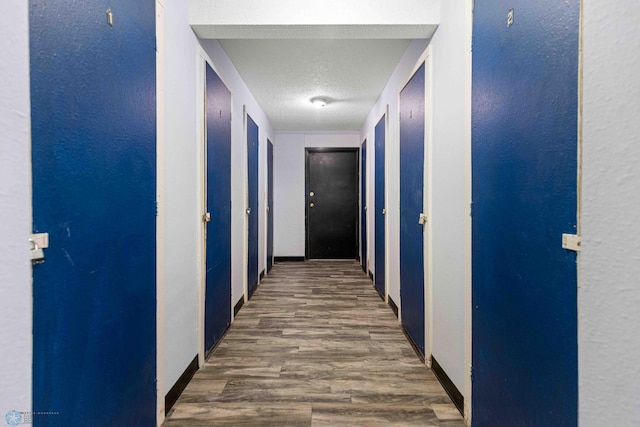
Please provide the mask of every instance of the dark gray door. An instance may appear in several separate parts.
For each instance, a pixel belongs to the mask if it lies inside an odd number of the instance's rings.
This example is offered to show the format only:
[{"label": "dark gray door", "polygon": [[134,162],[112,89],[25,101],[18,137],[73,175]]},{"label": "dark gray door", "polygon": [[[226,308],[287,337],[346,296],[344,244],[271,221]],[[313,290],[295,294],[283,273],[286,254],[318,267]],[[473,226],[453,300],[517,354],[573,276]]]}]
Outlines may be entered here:
[{"label": "dark gray door", "polygon": [[358,252],[357,238],[358,234],[358,149],[319,149],[307,149],[306,180],[306,212],[307,226],[306,253],[308,258],[317,259],[356,259]]}]

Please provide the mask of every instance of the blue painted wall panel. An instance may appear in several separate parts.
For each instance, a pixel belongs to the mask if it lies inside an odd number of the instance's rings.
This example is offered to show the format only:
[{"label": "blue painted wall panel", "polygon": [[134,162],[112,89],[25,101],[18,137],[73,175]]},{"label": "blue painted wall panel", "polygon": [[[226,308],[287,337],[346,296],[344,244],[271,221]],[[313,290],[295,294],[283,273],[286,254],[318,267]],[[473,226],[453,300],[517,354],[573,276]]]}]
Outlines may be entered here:
[{"label": "blue painted wall panel", "polygon": [[231,318],[231,93],[208,63],[206,69],[206,117],[207,141],[206,145],[207,183],[207,211],[211,216],[211,220],[206,227],[206,283],[205,306],[205,350],[210,350],[220,339],[230,324]]},{"label": "blue painted wall panel", "polygon": [[361,196],[360,207],[361,219],[360,230],[361,234],[360,238],[361,252],[361,264],[366,273],[367,271],[367,212],[366,208],[367,204],[366,202],[367,180],[367,170],[366,166],[367,152],[366,148],[367,144],[366,139],[361,146]]},{"label": "blue painted wall panel", "polygon": [[[97,2],[49,0],[31,0],[30,7],[33,200],[33,231],[49,233],[50,243],[44,263],[33,267],[33,355],[33,424],[39,426],[155,426],[156,398],[156,151],[155,4],[154,0]],[[114,11],[114,27],[107,25],[105,12],[108,6]]]},{"label": "blue painted wall panel", "polygon": [[[475,2],[473,40],[473,109],[472,113],[473,233],[472,265],[473,271],[473,426],[577,426],[577,345],[576,254],[561,248],[561,234],[576,232],[577,169],[577,117],[579,1],[484,1]],[[507,27],[507,11],[514,8],[514,25]]]},{"label": "blue painted wall panel", "polygon": [[412,77],[400,94],[400,285],[402,324],[424,355],[425,348],[424,266],[423,226],[418,221],[423,209],[424,164],[425,112],[425,65],[423,64]]},{"label": "blue painted wall panel", "polygon": [[274,227],[273,185],[273,144],[267,139],[268,144],[267,155],[268,179],[268,219],[267,230],[267,273],[271,270],[273,263],[274,233],[273,235]]},{"label": "blue painted wall panel", "polygon": [[247,137],[248,169],[248,207],[250,210],[248,217],[248,290],[250,296],[256,290],[258,283],[258,146],[259,130],[257,125],[249,115],[247,115]]},{"label": "blue painted wall panel", "polygon": [[383,116],[376,125],[374,133],[375,137],[375,219],[375,266],[374,280],[376,288],[381,295],[385,296],[385,272],[386,268],[385,255],[386,240],[385,231],[385,215],[382,213],[385,208],[385,165],[386,125],[385,120],[386,116]]}]

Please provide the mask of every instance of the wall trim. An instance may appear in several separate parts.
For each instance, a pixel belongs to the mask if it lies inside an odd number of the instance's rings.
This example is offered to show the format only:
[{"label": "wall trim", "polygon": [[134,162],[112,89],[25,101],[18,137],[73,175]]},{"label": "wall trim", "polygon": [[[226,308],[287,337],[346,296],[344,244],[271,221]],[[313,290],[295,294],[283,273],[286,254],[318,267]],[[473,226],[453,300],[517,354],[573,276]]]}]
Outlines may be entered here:
[{"label": "wall trim", "polygon": [[235,319],[235,317],[243,306],[245,301],[243,297],[241,297],[236,304],[235,304],[233,309],[234,317]]},{"label": "wall trim", "polygon": [[388,304],[394,313],[396,317],[397,319],[398,317],[399,311],[397,306],[396,304],[390,296],[388,298]]},{"label": "wall trim", "polygon": [[422,363],[425,363],[425,357],[424,355],[408,332],[402,324],[401,328],[405,336],[416,354],[419,358]]},{"label": "wall trim", "polygon": [[447,393],[460,413],[464,416],[464,397],[457,388],[446,373],[433,356],[431,356],[431,368],[434,373],[436,377]]},{"label": "wall trim", "polygon": [[305,261],[305,257],[303,256],[274,256],[274,263],[285,262],[303,262]]},{"label": "wall trim", "polygon": [[174,405],[199,368],[199,357],[197,354],[173,386],[165,396],[165,416],[167,415]]}]

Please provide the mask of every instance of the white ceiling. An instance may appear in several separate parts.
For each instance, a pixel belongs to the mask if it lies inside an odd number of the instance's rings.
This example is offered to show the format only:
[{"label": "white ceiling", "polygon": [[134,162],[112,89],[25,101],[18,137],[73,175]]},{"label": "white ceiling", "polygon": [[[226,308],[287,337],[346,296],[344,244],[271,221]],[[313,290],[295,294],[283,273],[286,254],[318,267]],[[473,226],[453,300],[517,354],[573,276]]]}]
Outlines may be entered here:
[{"label": "white ceiling", "polygon": [[[359,131],[410,41],[405,39],[261,39],[227,39],[220,42],[245,82],[268,117],[275,130],[282,131]],[[319,109],[310,104],[311,97],[324,97],[327,101],[326,107]]]}]

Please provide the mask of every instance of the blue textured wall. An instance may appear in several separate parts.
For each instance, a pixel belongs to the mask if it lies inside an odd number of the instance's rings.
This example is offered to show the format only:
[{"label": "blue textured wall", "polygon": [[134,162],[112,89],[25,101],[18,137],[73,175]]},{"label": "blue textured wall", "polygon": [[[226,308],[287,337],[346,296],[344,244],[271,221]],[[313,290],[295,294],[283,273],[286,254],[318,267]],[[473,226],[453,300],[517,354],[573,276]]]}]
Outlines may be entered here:
[{"label": "blue textured wall", "polygon": [[425,119],[425,64],[422,64],[412,77],[400,94],[400,287],[402,324],[424,355],[425,349],[424,259],[424,244],[423,225],[419,224],[419,215],[423,212]]},{"label": "blue textured wall", "polygon": [[267,163],[268,173],[267,182],[268,200],[267,227],[267,273],[270,272],[273,264],[274,248],[274,198],[273,175],[273,144],[267,139]]},{"label": "blue textured wall", "polygon": [[[34,321],[33,400],[34,426],[155,426],[156,392],[156,233],[156,157],[155,4],[154,0],[95,2],[50,0],[31,0],[30,6],[33,197],[33,232],[49,232],[50,240],[45,262],[34,267],[33,299]],[[107,25],[105,12],[108,6],[114,11],[114,27]]]},{"label": "blue textured wall", "polygon": [[206,228],[206,284],[205,307],[205,351],[209,350],[219,341],[231,322],[231,93],[211,67],[206,64],[206,78],[207,180],[207,211],[211,214],[211,219]]},{"label": "blue textured wall", "polygon": [[376,125],[374,134],[375,152],[375,209],[374,213],[375,223],[375,261],[374,266],[375,270],[374,277],[375,286],[379,293],[383,296],[385,295],[385,269],[386,265],[385,252],[386,243],[385,242],[385,215],[381,214],[385,206],[385,162],[386,116],[383,116]]},{"label": "blue textured wall", "polygon": [[360,153],[361,157],[360,175],[361,181],[360,208],[360,238],[361,260],[361,264],[366,273],[367,271],[367,193],[367,148],[366,138],[361,145]]},{"label": "blue textured wall", "polygon": [[[513,1],[477,0],[474,9],[473,51],[472,170],[473,216],[472,220],[473,328],[473,392],[472,413],[474,426],[577,426],[577,381],[576,254],[561,248],[561,234],[576,233],[577,116],[579,1]],[[514,24],[507,28],[507,12],[514,8]]]},{"label": "blue textured wall", "polygon": [[248,217],[248,289],[249,296],[253,293],[257,287],[258,283],[258,183],[258,146],[259,130],[258,126],[251,117],[247,114],[247,151],[248,173],[248,206],[250,210]]}]

